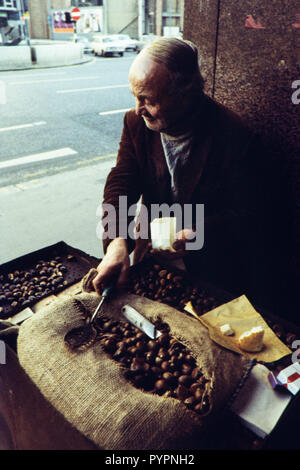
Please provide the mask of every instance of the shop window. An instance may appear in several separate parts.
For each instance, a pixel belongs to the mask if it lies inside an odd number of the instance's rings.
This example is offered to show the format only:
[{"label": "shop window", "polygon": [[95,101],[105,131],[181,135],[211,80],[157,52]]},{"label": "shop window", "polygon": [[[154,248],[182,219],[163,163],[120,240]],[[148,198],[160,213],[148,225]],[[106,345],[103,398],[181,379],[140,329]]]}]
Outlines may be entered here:
[{"label": "shop window", "polygon": [[163,0],[163,11],[167,13],[180,13],[180,0]]}]

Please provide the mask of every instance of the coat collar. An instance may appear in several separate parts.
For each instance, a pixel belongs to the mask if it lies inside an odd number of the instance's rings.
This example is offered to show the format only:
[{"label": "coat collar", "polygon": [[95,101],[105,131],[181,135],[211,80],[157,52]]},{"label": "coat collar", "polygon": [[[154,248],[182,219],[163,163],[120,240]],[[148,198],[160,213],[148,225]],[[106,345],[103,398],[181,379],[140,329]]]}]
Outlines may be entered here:
[{"label": "coat collar", "polygon": [[[179,175],[179,192],[178,201],[182,204],[190,202],[195,188],[199,182],[206,164],[213,139],[210,123],[214,120],[214,108],[212,100],[205,96],[199,111],[199,118],[195,121],[194,132],[194,140],[190,156]],[[161,140],[160,133],[149,131],[147,133],[147,148],[152,147],[149,154],[153,160],[153,169],[156,174],[156,179],[158,182],[158,187],[154,188],[160,201],[169,203],[171,202],[170,187],[170,177]],[[169,201],[166,201],[166,194],[169,194]]]}]

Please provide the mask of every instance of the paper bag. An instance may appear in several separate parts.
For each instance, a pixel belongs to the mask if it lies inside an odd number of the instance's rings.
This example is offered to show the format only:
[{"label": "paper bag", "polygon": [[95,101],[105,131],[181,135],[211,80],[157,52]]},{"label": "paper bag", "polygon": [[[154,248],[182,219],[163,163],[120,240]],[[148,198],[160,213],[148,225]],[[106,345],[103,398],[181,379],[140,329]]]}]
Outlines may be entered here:
[{"label": "paper bag", "polygon": [[176,217],[164,217],[162,218],[158,218],[153,220],[150,225],[151,231],[152,248],[159,250],[166,250],[175,251],[172,245],[175,240],[176,232]]},{"label": "paper bag", "polygon": [[[268,363],[276,361],[292,352],[275,334],[262,317],[254,308],[245,295],[239,297],[210,311],[198,317],[202,324],[208,328],[211,339],[220,345],[237,353],[245,355],[249,358]],[[238,340],[241,334],[257,326],[261,326],[265,331],[263,341],[263,349],[259,352],[247,352],[241,349],[238,344]],[[220,327],[225,324],[229,324],[234,331],[234,335],[230,336],[226,336],[221,332]],[[187,309],[188,311],[192,310],[190,304]]]}]

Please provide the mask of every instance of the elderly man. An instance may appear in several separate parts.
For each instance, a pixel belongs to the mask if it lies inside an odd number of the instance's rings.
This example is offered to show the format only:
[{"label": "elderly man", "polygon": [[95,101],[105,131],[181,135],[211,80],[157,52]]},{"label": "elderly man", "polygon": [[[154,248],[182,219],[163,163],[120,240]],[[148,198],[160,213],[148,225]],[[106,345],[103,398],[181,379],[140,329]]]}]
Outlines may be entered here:
[{"label": "elderly man", "polygon": [[[104,202],[119,210],[119,195],[126,196],[128,206],[135,204],[142,195],[144,205],[149,208],[154,204],[198,204],[204,204],[205,217],[204,222],[205,237],[204,248],[195,252],[183,252],[183,245],[177,244],[187,268],[204,279],[234,290],[244,289],[260,279],[252,256],[255,249],[256,260],[260,258],[265,248],[262,239],[263,229],[258,220],[262,220],[259,208],[263,197],[263,183],[257,178],[261,173],[258,141],[236,115],[204,94],[204,83],[199,69],[197,48],[193,43],[175,38],[162,38],[154,42],[140,53],[133,62],[129,73],[130,87],[136,102],[135,108],[126,113],[116,166],[109,173],[104,192]],[[140,240],[135,241],[118,233],[120,222],[120,215],[116,222],[116,236],[103,240],[105,256],[98,267],[98,274],[94,281],[95,290],[99,293],[114,278],[119,286],[126,282],[130,263],[129,254],[134,249],[138,254]],[[177,234],[178,239],[191,238],[192,230],[190,225]]]}]

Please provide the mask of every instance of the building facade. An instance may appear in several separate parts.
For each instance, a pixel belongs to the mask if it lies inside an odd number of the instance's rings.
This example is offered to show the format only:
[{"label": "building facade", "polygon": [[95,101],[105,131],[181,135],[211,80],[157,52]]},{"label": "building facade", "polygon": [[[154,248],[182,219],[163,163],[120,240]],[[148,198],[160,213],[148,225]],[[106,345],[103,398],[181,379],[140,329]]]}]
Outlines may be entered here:
[{"label": "building facade", "polygon": [[145,30],[144,34],[153,34],[159,36],[176,36],[183,33],[184,9],[184,0],[145,0],[144,4],[145,20]]},{"label": "building facade", "polygon": [[[140,39],[142,35],[175,36],[181,35],[183,31],[184,9],[184,0],[88,0],[84,1],[78,0],[23,0],[26,12],[27,7],[30,15],[30,30],[32,38],[55,39],[70,39],[75,32],[82,34],[101,32],[105,34],[112,34],[123,33],[128,34],[133,38]],[[75,7],[79,8],[82,16],[76,25],[70,21],[70,12]]]},{"label": "building facade", "polygon": [[25,22],[24,13],[27,7],[27,0],[0,0],[0,45],[17,45],[25,36],[25,30],[26,26]]}]

